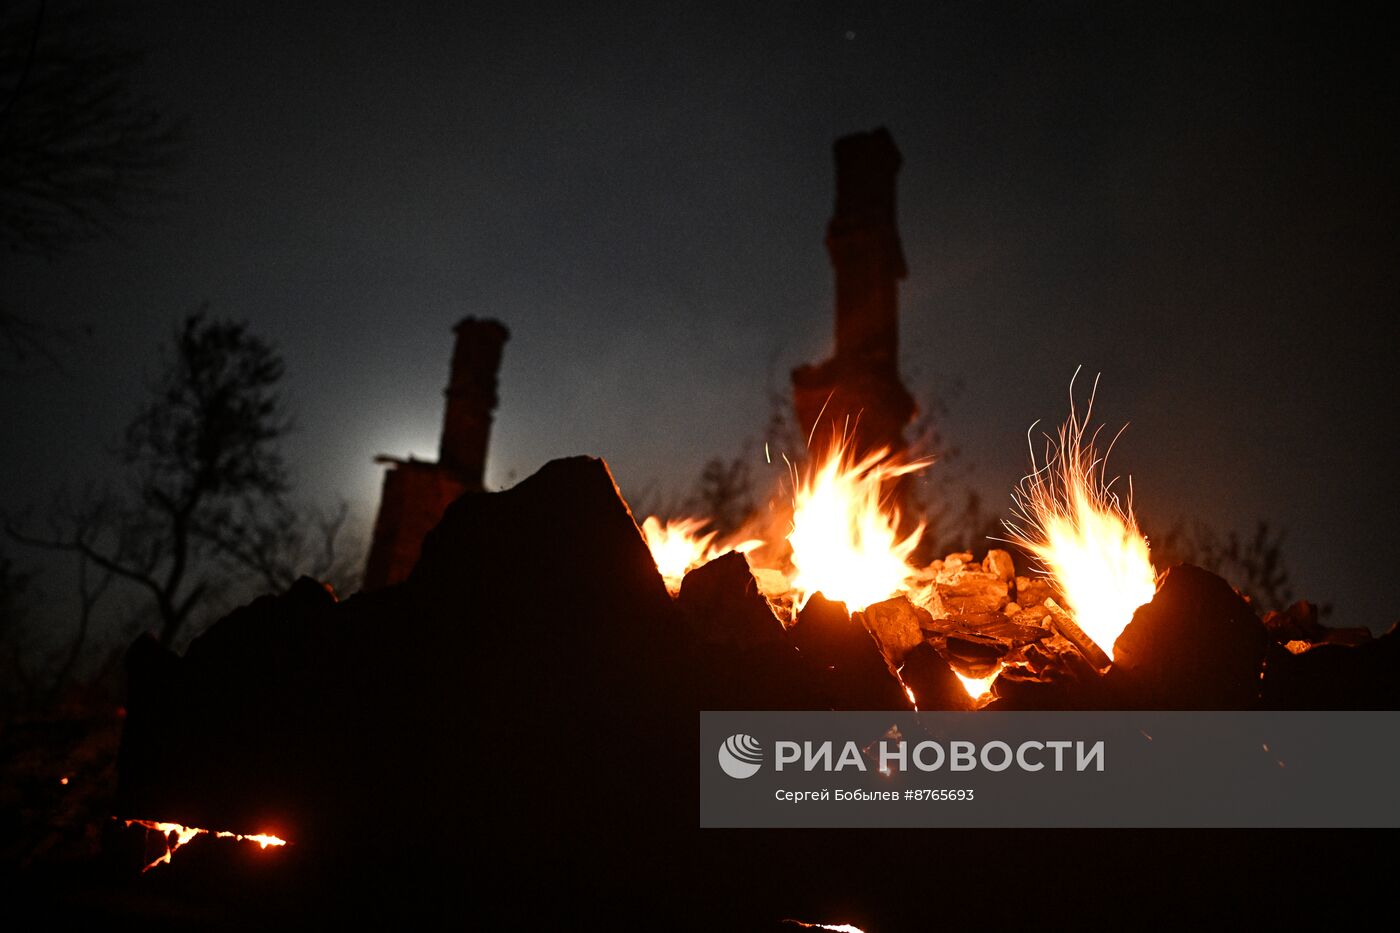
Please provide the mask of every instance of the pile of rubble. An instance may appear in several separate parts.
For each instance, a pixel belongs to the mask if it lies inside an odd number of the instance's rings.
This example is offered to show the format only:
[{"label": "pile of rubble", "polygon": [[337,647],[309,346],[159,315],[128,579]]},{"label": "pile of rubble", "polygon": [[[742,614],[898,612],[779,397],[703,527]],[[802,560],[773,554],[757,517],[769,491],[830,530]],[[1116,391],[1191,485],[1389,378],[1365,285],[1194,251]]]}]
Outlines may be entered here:
[{"label": "pile of rubble", "polygon": [[[1370,641],[1324,629],[1303,609],[1265,621],[1222,579],[1192,566],[1173,568],[1116,642],[1111,666],[1087,649],[1044,581],[1018,573],[1008,553],[953,554],[929,567],[922,605],[900,596],[855,615],[815,594],[788,627],[778,621],[742,555],[727,554],[689,573],[672,599],[604,462],[580,457],[554,461],[507,492],[462,495],[428,538],[407,582],[340,602],[309,579],[237,610],[201,636],[181,658],[145,638],[129,653],[130,687],[116,815],[235,830],[272,832],[293,842],[289,854],[334,871],[384,871],[389,863],[447,897],[461,876],[476,879],[472,912],[519,911],[519,903],[492,896],[527,874],[568,886],[558,903],[581,907],[652,890],[669,904],[727,885],[756,899],[790,897],[801,884],[821,896],[820,852],[758,889],[727,838],[698,833],[694,818],[699,709],[1134,709],[1395,708],[1400,699],[1400,638],[1393,632]],[[999,670],[989,698],[974,699],[958,677],[980,678]]]}]

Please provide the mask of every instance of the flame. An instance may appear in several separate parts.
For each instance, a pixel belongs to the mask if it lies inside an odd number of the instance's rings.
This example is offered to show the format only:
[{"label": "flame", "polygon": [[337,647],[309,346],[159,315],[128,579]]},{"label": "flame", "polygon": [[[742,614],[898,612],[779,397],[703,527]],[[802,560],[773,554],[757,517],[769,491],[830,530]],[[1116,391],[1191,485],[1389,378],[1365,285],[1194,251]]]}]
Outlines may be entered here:
[{"label": "flame", "polygon": [[682,580],[687,571],[703,564],[713,557],[711,545],[718,532],[700,533],[707,523],[704,519],[684,518],[663,522],[656,516],[648,516],[642,526],[642,531],[654,561],[665,582],[667,589],[673,596],[678,594]]},{"label": "flame", "polygon": [[161,864],[170,864],[174,852],[200,834],[209,834],[219,838],[230,838],[240,841],[254,842],[263,850],[270,846],[279,847],[287,845],[286,840],[271,834],[239,834],[227,831],[211,831],[203,828],[189,827],[177,823],[136,819],[128,819],[123,821],[126,826],[138,825],[147,830],[160,833],[164,838],[166,848],[164,853],[142,869],[143,873]]},{"label": "flame", "polygon": [[968,695],[974,700],[980,700],[990,694],[992,685],[1001,672],[1003,666],[999,665],[992,673],[981,678],[968,677],[954,669],[954,673],[962,684]]},{"label": "flame", "polygon": [[849,611],[861,611],[872,604],[910,590],[914,570],[908,559],[918,544],[925,526],[922,521],[910,535],[899,536],[900,513],[885,496],[890,481],[928,466],[929,460],[902,462],[889,456],[888,449],[877,450],[857,461],[846,438],[835,444],[826,460],[795,484],[791,529],[787,537],[792,549],[789,585],[797,611],[819,590],[830,600],[844,602]]},{"label": "flame", "polygon": [[722,545],[714,545],[718,532],[700,533],[709,523],[707,519],[683,518],[663,522],[656,516],[648,516],[642,524],[642,532],[655,563],[665,582],[668,592],[673,596],[678,595],[684,575],[731,550],[743,553],[762,545],[760,540],[745,540]]},{"label": "flame", "polygon": [[1112,659],[1114,643],[1137,609],[1154,598],[1157,577],[1149,556],[1149,543],[1138,527],[1131,508],[1131,486],[1125,502],[1111,489],[1116,479],[1106,478],[1106,461],[1112,442],[1101,456],[1096,449],[1099,429],[1086,436],[1097,386],[1097,377],[1082,419],[1075,411],[1071,381],[1071,413],[1055,439],[1048,439],[1044,465],[1037,466],[1032,447],[1032,472],[1021,481],[1013,495],[1015,519],[1005,523],[1012,538],[1028,549],[1053,578],[1078,626]]},{"label": "flame", "polygon": [[787,919],[782,922],[804,928],[831,931],[835,931],[835,933],[866,933],[863,929],[848,923],[835,924],[809,923],[793,919]]}]

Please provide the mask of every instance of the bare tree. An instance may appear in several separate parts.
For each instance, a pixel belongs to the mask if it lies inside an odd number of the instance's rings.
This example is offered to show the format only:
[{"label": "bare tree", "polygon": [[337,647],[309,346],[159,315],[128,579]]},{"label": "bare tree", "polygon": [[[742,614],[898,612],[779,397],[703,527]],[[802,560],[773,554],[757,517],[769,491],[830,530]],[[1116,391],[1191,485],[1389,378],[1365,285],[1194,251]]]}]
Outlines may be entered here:
[{"label": "bare tree", "polygon": [[8,94],[0,108],[0,243],[10,250],[54,257],[82,243],[111,234],[116,223],[131,218],[140,206],[168,196],[168,175],[176,162],[181,126],[133,89],[133,75],[143,59],[142,53],[112,45],[110,29],[91,8],[55,9],[40,1],[28,21],[15,16],[0,24],[0,60],[10,64],[3,73]]},{"label": "bare tree", "polygon": [[5,701],[25,705],[33,703],[52,704],[74,680],[93,628],[97,608],[113,581],[113,574],[94,567],[81,553],[77,557],[76,586],[78,603],[76,625],[65,645],[52,652],[38,648],[26,623],[29,612],[29,597],[34,594],[34,574],[16,571],[9,558],[0,557],[0,656],[6,669],[5,688],[1,693]]},{"label": "bare tree", "polygon": [[279,354],[241,323],[208,320],[202,311],[187,317],[175,336],[161,377],[151,386],[149,398],[128,428],[121,454],[132,474],[128,491],[90,494],[76,505],[53,509],[49,535],[35,534],[7,520],[7,531],[16,540],[36,547],[75,552],[97,567],[146,591],[159,619],[161,642],[172,645],[195,610],[216,586],[211,560],[224,555],[223,542],[238,530],[257,526],[264,506],[279,508],[289,483],[278,443],[290,427],[278,389],[285,368]]},{"label": "bare tree", "polygon": [[6,700],[27,699],[33,688],[33,679],[24,661],[28,647],[25,641],[24,623],[30,608],[30,599],[34,586],[34,574],[18,569],[9,556],[0,552],[0,670],[1,698]]},{"label": "bare tree", "polygon": [[[182,121],[167,117],[157,105],[136,92],[134,79],[144,55],[113,40],[113,7],[86,7],[38,0],[8,5],[0,13],[0,251],[54,258],[88,242],[113,234],[121,223],[139,216],[142,210],[170,196],[169,179],[179,159]],[[0,347],[20,362],[34,356],[57,363],[53,345],[66,333],[0,306]]]},{"label": "bare tree", "polygon": [[685,512],[708,518],[711,530],[718,531],[721,541],[735,533],[748,519],[754,510],[753,482],[748,457],[742,454],[729,460],[717,457],[706,462],[690,496],[685,503]]},{"label": "bare tree", "polygon": [[[1283,610],[1295,600],[1291,572],[1285,556],[1285,533],[1261,518],[1248,535],[1232,530],[1223,534],[1203,522],[1177,523],[1159,537],[1151,536],[1153,558],[1160,568],[1183,562],[1193,563],[1224,577],[1260,610]],[[1325,616],[1331,612],[1331,605],[1323,605],[1320,613]]]},{"label": "bare tree", "polygon": [[54,675],[49,688],[49,700],[56,699],[64,688],[73,678],[88,641],[98,605],[106,594],[115,576],[112,572],[94,566],[92,561],[84,555],[78,554],[77,579],[78,611],[76,628],[70,640],[68,649]]},{"label": "bare tree", "polygon": [[364,556],[364,542],[348,530],[349,504],[342,499],[330,512],[315,506],[299,509],[281,501],[263,503],[261,508],[246,509],[257,520],[211,529],[211,535],[224,557],[236,567],[251,573],[259,584],[272,591],[286,590],[300,576],[310,576],[329,585],[339,595],[358,589]]}]

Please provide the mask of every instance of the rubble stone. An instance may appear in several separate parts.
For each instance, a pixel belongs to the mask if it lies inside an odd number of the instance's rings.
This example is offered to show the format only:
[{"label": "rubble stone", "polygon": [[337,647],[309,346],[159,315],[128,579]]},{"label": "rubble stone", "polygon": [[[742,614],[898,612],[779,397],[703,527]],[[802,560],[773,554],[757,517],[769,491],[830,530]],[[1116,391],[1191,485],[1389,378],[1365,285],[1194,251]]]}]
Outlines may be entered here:
[{"label": "rubble stone", "polygon": [[753,575],[744,556],[736,552],[729,552],[686,574],[677,597],[677,606],[691,624],[697,639],[749,645],[754,643],[785,641],[783,627],[758,589]]},{"label": "rubble stone", "polygon": [[1301,642],[1310,645],[1330,644],[1357,645],[1371,640],[1372,636],[1368,628],[1335,628],[1322,625],[1319,621],[1319,611],[1316,605],[1307,601],[1298,601],[1282,611],[1270,611],[1265,614],[1263,623],[1274,643]]},{"label": "rubble stone", "polygon": [[694,653],[689,662],[701,709],[802,709],[826,706],[816,670],[794,645],[763,596],[743,555],[730,552],[685,575],[675,605],[694,641]]},{"label": "rubble stone", "polygon": [[983,561],[983,569],[1009,585],[1015,582],[1016,577],[1014,561],[1008,551],[997,549],[990,549]]},{"label": "rubble stone", "polygon": [[955,577],[954,582],[936,584],[936,590],[943,605],[949,612],[955,615],[997,611],[1008,603],[1008,584],[994,576],[975,571],[965,571]]},{"label": "rubble stone", "polygon": [[806,603],[789,633],[799,650],[816,668],[826,706],[837,709],[865,710],[902,709],[909,705],[893,668],[887,662],[874,637],[862,624],[851,618],[843,603],[829,601],[819,592]]},{"label": "rubble stone", "polygon": [[1015,581],[1015,589],[1016,601],[1024,608],[1042,604],[1046,599],[1055,595],[1054,586],[1046,579],[1039,576],[1032,577],[1018,576]]},{"label": "rubble stone", "polygon": [[1114,663],[1106,678],[1128,709],[1248,709],[1256,706],[1260,688],[1260,674],[1267,638],[1265,629],[1250,607],[1223,579],[1198,567],[1184,564],[1172,568],[1164,575],[1153,601],[1139,608],[1114,645]]},{"label": "rubble stone", "polygon": [[1319,644],[1296,656],[1278,645],[1270,645],[1266,659],[1262,690],[1262,705],[1271,709],[1302,710],[1361,709],[1370,710],[1400,710],[1400,624],[1381,636],[1355,645]]},{"label": "rubble stone", "polygon": [[930,644],[922,644],[908,653],[900,670],[900,678],[914,695],[914,702],[919,710],[971,710],[974,704],[947,661]]}]

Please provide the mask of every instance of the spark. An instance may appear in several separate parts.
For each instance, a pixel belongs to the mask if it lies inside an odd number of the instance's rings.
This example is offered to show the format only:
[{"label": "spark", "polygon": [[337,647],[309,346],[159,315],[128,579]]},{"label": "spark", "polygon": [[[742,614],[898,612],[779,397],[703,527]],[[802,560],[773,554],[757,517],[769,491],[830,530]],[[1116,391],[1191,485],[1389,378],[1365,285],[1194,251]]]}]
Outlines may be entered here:
[{"label": "spark", "polygon": [[1119,497],[1106,473],[1106,462],[1118,435],[1099,453],[1097,449],[1101,428],[1088,432],[1098,383],[1097,376],[1082,418],[1075,408],[1072,379],[1070,416],[1054,438],[1048,438],[1043,464],[1038,462],[1031,442],[1032,472],[1022,479],[1013,493],[1013,519],[1003,522],[1012,540],[1026,548],[1057,585],[1076,624],[1112,659],[1114,642],[1140,606],[1151,601],[1156,592],[1156,572],[1151,563],[1148,542],[1139,529],[1131,507],[1131,484],[1125,499]]}]

